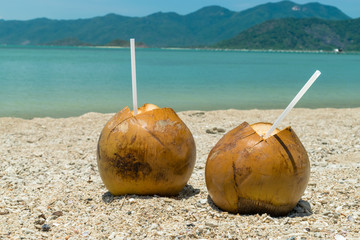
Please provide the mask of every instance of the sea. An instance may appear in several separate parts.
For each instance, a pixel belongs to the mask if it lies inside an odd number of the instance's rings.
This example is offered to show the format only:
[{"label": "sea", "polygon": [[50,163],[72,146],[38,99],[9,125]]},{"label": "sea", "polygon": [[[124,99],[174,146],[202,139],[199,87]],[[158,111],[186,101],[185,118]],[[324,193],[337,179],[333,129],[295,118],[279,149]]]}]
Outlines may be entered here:
[{"label": "sea", "polygon": [[[170,107],[177,111],[195,110],[204,111],[224,109],[284,109],[316,70],[322,71],[321,75],[296,106],[300,108],[353,108],[360,107],[360,53],[304,52],[278,51],[215,50],[193,49],[166,49],[136,48],[136,74],[138,107],[148,102],[163,107]],[[71,47],[35,46],[0,46],[0,117],[19,117],[28,119],[38,117],[53,117],[58,118],[83,115],[88,112],[113,113],[119,111],[126,106],[133,108],[132,96],[130,48]]]}]

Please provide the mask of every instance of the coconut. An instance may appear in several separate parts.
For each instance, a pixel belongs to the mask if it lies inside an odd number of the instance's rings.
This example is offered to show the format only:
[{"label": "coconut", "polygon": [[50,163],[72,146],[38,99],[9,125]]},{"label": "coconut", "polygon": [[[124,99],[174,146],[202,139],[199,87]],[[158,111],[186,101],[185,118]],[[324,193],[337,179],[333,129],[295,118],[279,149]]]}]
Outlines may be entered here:
[{"label": "coconut", "polygon": [[191,175],[195,164],[196,152],[195,142],[190,131],[184,123],[171,108],[160,108],[152,104],[146,104],[138,109],[138,114],[136,115],[126,107],[116,114],[108,121],[103,129],[99,138],[97,152],[97,162],[100,175],[107,189],[114,195],[134,194],[145,195],[151,195],[155,194],[164,196],[175,195],[183,189]]},{"label": "coconut", "polygon": [[265,213],[276,216],[284,215],[290,212],[296,205],[305,191],[309,179],[310,171],[310,165],[307,153],[304,147],[290,126],[282,130],[276,129],[271,136],[265,139],[263,137],[273,124],[267,123],[257,123],[250,126],[246,121],[239,126],[225,134],[210,152],[207,159],[205,171],[206,185],[210,196],[216,206],[225,211],[244,214]]}]

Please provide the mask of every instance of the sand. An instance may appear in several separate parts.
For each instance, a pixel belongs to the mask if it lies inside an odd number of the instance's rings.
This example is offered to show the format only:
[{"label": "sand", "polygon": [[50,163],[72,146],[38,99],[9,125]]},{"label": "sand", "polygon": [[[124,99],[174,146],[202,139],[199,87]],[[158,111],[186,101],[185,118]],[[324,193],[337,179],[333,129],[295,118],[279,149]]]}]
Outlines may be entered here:
[{"label": "sand", "polygon": [[99,135],[106,122],[113,114],[88,113],[82,116],[62,119],[38,118],[27,120],[15,118],[0,118],[0,239],[246,239],[250,238],[255,239],[360,239],[360,108],[350,109],[294,109],[285,119],[280,127],[292,126],[308,152],[311,163],[311,174],[308,186],[301,200],[291,213],[282,217],[272,217],[266,214],[242,215],[223,212],[214,205],[208,195],[204,177],[205,164],[209,151],[223,135],[223,131],[213,131],[214,127],[228,131],[245,121],[252,123],[263,121],[274,122],[282,110],[262,110],[190,111],[178,113],[193,134],[197,148],[197,159],[194,171],[187,185],[179,195],[174,197],[144,196],[129,195],[125,196],[112,196],[104,186],[98,172],[96,158],[96,148]]}]

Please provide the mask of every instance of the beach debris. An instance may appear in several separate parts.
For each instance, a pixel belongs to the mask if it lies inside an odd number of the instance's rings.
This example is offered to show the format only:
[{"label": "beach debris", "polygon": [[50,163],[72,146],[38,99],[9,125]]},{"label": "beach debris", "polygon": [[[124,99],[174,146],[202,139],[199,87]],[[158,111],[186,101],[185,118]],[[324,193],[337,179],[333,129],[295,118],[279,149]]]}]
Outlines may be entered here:
[{"label": "beach debris", "polygon": [[198,117],[206,115],[205,114],[205,112],[194,112],[196,113],[191,113],[187,116],[193,117],[194,116]]},{"label": "beach debris", "polygon": [[23,228],[21,229],[23,233],[24,232],[26,234],[34,234],[34,231],[30,229],[26,228]]},{"label": "beach debris", "polygon": [[207,129],[206,128],[206,133],[211,134],[223,133],[227,132],[224,130],[226,129],[215,127]]},{"label": "beach debris", "polygon": [[56,219],[57,218],[61,216],[63,216],[63,212],[61,211],[56,211],[52,213],[52,217],[53,215]]},{"label": "beach debris", "polygon": [[45,223],[45,219],[38,219],[33,223],[36,225],[41,225]]},{"label": "beach debris", "polygon": [[351,222],[355,222],[354,218],[350,215],[347,217],[347,220]]},{"label": "beach debris", "polygon": [[195,224],[193,223],[189,223],[185,225],[187,226],[185,227],[191,228],[195,227]]},{"label": "beach debris", "polygon": [[341,235],[337,235],[333,238],[335,238],[335,240],[345,240],[347,239],[343,236]]},{"label": "beach debris", "polygon": [[43,224],[41,228],[41,230],[45,232],[50,231],[50,227],[51,228],[49,224]]},{"label": "beach debris", "polygon": [[205,205],[207,203],[207,199],[201,199],[197,202],[201,205]]},{"label": "beach debris", "polygon": [[114,194],[113,196],[110,192],[106,192],[106,193],[102,195],[102,199],[106,204],[107,202],[107,204],[112,202],[114,199]]},{"label": "beach debris", "polygon": [[187,184],[182,190],[177,197],[180,199],[184,199],[185,197],[185,199],[196,195],[200,193],[200,189],[195,188],[194,189],[192,185]]},{"label": "beach debris", "polygon": [[218,224],[215,222],[211,221],[207,221],[206,223],[205,221],[205,226],[212,228],[218,227]]},{"label": "beach debris", "polygon": [[310,203],[306,201],[302,200],[300,200],[291,212],[291,216],[308,216],[312,214],[312,211]]},{"label": "beach debris", "polygon": [[41,229],[41,226],[45,223],[46,219],[45,215],[43,214],[42,214],[38,215],[38,216],[34,223],[36,228]]},{"label": "beach debris", "polygon": [[6,215],[10,213],[7,209],[0,211],[0,215]]}]

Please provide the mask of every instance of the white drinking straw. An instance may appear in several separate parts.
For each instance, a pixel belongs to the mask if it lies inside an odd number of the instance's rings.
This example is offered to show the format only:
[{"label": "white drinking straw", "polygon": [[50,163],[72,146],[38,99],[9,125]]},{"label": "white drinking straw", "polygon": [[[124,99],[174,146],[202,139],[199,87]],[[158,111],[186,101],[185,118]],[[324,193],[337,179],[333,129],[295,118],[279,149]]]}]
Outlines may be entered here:
[{"label": "white drinking straw", "polygon": [[320,75],[322,73],[318,70],[315,71],[315,72],[308,81],[298,93],[295,97],[290,103],[287,107],[281,114],[272,126],[265,135],[264,137],[265,139],[268,138],[277,127],[280,123],[302,97],[315,81]]},{"label": "white drinking straw", "polygon": [[130,39],[131,58],[131,62],[132,78],[132,85],[133,103],[133,109],[134,115],[137,115],[137,95],[136,78],[136,70],[135,53],[135,39],[131,38],[133,39]]}]

